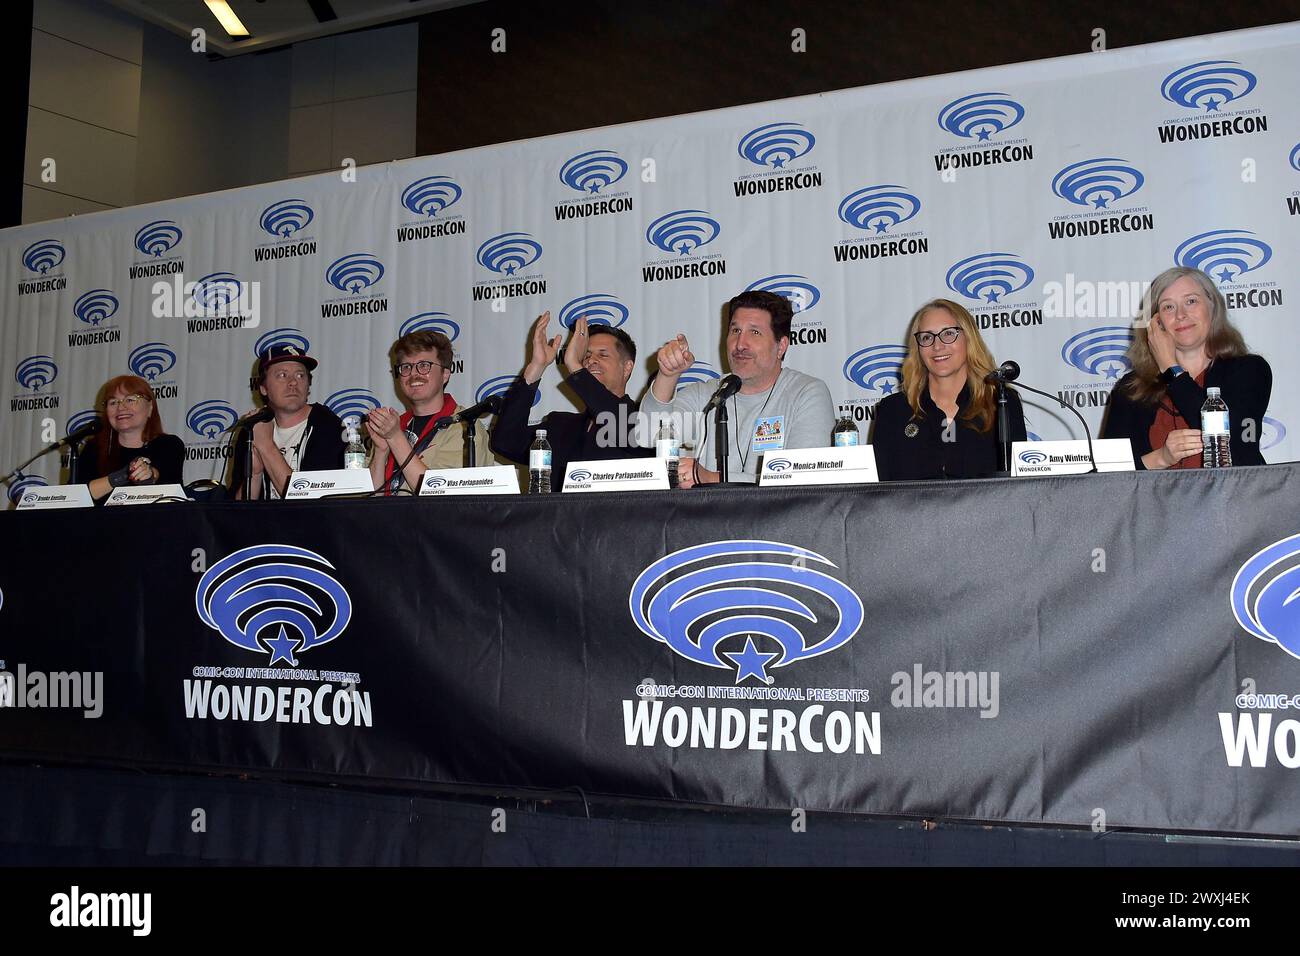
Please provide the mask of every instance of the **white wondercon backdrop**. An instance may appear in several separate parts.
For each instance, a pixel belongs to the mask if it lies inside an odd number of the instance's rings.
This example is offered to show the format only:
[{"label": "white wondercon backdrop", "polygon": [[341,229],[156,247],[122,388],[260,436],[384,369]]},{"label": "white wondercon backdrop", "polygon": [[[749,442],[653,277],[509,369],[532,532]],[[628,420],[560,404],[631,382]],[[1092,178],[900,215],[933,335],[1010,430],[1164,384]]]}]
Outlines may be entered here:
[{"label": "white wondercon backdrop", "polygon": [[[553,313],[552,334],[581,314],[622,325],[641,349],[631,389],[639,395],[659,344],[686,332],[707,379],[723,369],[721,306],[751,284],[786,292],[799,308],[788,365],[826,380],[836,401],[852,401],[860,417],[894,387],[906,321],[921,302],[940,295],[960,300],[993,325],[984,333],[996,357],[1020,361],[1025,382],[1071,396],[1096,432],[1105,394],[1119,373],[1136,302],[1089,309],[1090,283],[1144,283],[1179,259],[1215,270],[1250,347],[1270,360],[1277,378],[1262,438],[1268,461],[1291,460],[1300,413],[1292,298],[1300,296],[1300,25],[1294,24],[856,89],[531,140],[357,169],[354,182],[329,174],[9,229],[0,234],[0,362],[7,388],[0,411],[0,463],[6,472],[47,440],[48,418],[60,437],[90,409],[104,380],[132,369],[155,382],[165,427],[189,445],[186,481],[223,473],[221,429],[253,406],[248,381],[258,343],[294,341],[320,360],[311,396],[343,413],[397,403],[385,351],[404,327],[437,327],[452,336],[459,361],[448,390],[464,404],[504,388],[525,362],[528,324],[546,308]],[[155,314],[155,284],[175,275],[132,277],[132,266],[182,268],[184,282],[206,279],[189,299],[191,314],[241,296],[257,323]],[[1029,432],[1046,440],[1083,437],[1075,418],[1028,395]],[[1048,224],[1119,217],[1151,228],[1053,240]],[[1215,123],[1256,131],[1162,143],[1158,129]],[[553,367],[544,378],[535,414],[571,407]],[[955,156],[988,150],[1015,161],[938,171]],[[47,455],[18,486],[58,481],[58,459]],[[849,258],[888,242],[908,242],[914,254]],[[686,275],[647,281],[647,270],[660,265]],[[399,241],[400,228],[428,226],[427,237]],[[807,187],[746,192],[768,182]],[[1086,291],[1053,300],[1053,285]]]}]

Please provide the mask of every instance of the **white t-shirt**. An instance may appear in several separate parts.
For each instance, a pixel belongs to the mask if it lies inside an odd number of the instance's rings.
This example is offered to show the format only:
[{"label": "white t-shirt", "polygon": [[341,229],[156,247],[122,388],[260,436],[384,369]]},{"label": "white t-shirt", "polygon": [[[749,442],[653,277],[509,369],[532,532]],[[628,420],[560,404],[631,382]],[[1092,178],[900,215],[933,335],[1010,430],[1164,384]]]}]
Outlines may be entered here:
[{"label": "white t-shirt", "polygon": [[[297,471],[306,442],[302,439],[307,428],[309,419],[305,417],[301,422],[287,429],[283,429],[277,424],[273,426],[273,441],[283,456],[291,471]],[[277,490],[272,486],[270,495],[276,499],[280,497]]]}]

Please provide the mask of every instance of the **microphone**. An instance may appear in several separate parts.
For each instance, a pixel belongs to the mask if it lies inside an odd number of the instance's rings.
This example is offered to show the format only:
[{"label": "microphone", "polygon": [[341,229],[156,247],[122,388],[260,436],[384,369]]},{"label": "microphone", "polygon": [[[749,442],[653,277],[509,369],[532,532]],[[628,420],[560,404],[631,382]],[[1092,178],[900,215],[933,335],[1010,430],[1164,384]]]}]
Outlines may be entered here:
[{"label": "microphone", "polygon": [[728,373],[722,380],[714,394],[706,405],[704,411],[716,408],[730,397],[738,392],[743,384],[737,375]]},{"label": "microphone", "polygon": [[498,395],[492,395],[482,401],[458,412],[451,417],[450,423],[460,423],[475,420],[487,414],[495,414],[499,412],[503,399]]},{"label": "microphone", "polygon": [[[1088,454],[1091,466],[1089,473],[1096,473],[1097,469],[1091,433],[1086,421],[1074,406],[1056,395],[1032,387],[1017,381],[1016,387],[1053,400],[1075,415],[1083,426],[1088,448]],[[1007,361],[985,378],[985,382],[998,382],[1003,384],[1017,379],[1020,372],[1020,366],[1015,361]]]},{"label": "microphone", "polygon": [[274,418],[274,412],[269,406],[265,406],[257,410],[248,414],[231,425],[225,431],[231,432],[244,427],[250,427],[259,423],[270,421]]},{"label": "microphone", "polygon": [[102,419],[96,418],[78,428],[58,442],[54,447],[77,444],[102,430],[103,424]]},{"label": "microphone", "polygon": [[987,374],[984,379],[985,383],[991,384],[1000,382],[1004,383],[1016,381],[1020,374],[1021,369],[1018,363],[1009,360],[1004,362],[996,369]]}]

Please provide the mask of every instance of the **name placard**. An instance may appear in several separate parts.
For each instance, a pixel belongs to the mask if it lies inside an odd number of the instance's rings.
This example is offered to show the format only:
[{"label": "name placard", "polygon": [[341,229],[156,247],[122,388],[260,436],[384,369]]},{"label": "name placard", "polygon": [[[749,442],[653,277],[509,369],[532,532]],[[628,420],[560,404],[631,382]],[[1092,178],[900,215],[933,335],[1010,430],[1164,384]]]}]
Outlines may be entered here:
[{"label": "name placard", "polygon": [[[1052,475],[1068,475],[1088,473],[1091,467],[1087,440],[1061,440],[1057,441],[1012,442],[1012,477]],[[1095,439],[1092,444],[1098,472],[1135,471],[1131,442],[1127,439]]]},{"label": "name placard", "polygon": [[571,462],[568,466],[562,491],[566,493],[606,492],[656,490],[669,490],[666,460],[658,458],[634,458],[602,461]]},{"label": "name placard", "polygon": [[419,496],[492,495],[520,494],[520,484],[517,470],[511,466],[494,465],[481,467],[452,469],[428,469],[424,474],[419,492]]},{"label": "name placard", "polygon": [[341,469],[295,472],[290,476],[285,495],[285,500],[317,499],[323,497],[344,494],[369,494],[375,491],[369,469]]},{"label": "name placard", "polygon": [[83,484],[55,485],[29,488],[21,497],[16,510],[44,510],[93,507],[93,500],[87,485]]},{"label": "name placard", "polygon": [[781,486],[874,483],[879,481],[874,451],[871,445],[819,448],[787,449],[765,455],[759,475],[759,485],[764,486]]},{"label": "name placard", "polygon": [[106,506],[151,504],[166,499],[167,502],[178,501],[189,501],[182,486],[173,484],[123,486],[114,489],[105,502]]}]

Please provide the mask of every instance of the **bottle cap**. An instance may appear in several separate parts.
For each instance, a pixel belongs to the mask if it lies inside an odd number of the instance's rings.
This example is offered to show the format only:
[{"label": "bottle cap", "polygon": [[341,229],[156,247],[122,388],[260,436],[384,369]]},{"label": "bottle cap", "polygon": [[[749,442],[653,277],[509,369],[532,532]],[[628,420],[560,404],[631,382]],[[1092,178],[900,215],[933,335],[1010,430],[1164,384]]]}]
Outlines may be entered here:
[{"label": "bottle cap", "polygon": [[1213,387],[1207,387],[1207,396],[1219,396],[1220,392],[1220,387]]},{"label": "bottle cap", "polygon": [[547,434],[547,429],[538,429],[536,432],[536,437],[540,438],[544,438]]}]

